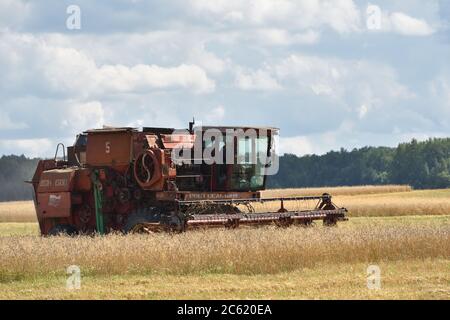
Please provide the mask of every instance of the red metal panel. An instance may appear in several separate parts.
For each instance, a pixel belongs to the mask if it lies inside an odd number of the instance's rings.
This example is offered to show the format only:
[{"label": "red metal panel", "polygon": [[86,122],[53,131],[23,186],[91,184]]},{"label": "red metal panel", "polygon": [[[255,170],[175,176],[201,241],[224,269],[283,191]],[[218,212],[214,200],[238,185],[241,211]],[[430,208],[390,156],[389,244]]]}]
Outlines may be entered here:
[{"label": "red metal panel", "polygon": [[75,180],[75,190],[81,192],[87,192],[91,191],[92,184],[90,175],[91,171],[88,169],[81,169],[76,171]]},{"label": "red metal panel", "polygon": [[90,132],[88,135],[86,163],[92,166],[128,166],[132,159],[132,132],[102,132],[96,133]]},{"label": "red metal panel", "polygon": [[39,218],[45,218],[66,217],[70,217],[71,213],[71,196],[70,192],[60,192],[58,193],[38,193],[37,198],[37,213]]},{"label": "red metal panel", "polygon": [[38,193],[49,192],[65,192],[69,191],[73,189],[73,180],[75,173],[75,169],[56,169],[42,172],[37,190]]}]

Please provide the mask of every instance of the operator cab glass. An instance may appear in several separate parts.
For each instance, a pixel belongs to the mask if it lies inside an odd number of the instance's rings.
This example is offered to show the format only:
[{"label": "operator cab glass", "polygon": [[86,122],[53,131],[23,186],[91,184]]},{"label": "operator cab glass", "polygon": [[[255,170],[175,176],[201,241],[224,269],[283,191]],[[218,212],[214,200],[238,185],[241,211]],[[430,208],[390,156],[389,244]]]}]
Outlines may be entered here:
[{"label": "operator cab glass", "polygon": [[264,189],[265,175],[265,165],[267,162],[267,157],[269,149],[269,139],[266,135],[262,137],[257,137],[253,138],[249,137],[239,137],[237,143],[237,151],[235,164],[233,164],[233,169],[231,179],[231,189],[238,191],[246,191],[248,190],[255,191]]},{"label": "operator cab glass", "polygon": [[209,139],[206,137],[203,144],[203,151],[210,151],[215,145],[216,149],[210,155],[214,157],[219,150],[216,160],[222,160],[215,163],[211,166],[211,187],[212,191],[259,191],[265,189],[266,177],[266,171],[272,153],[273,137],[278,133],[278,129],[268,128],[237,128],[239,133],[230,134],[234,128],[225,128],[206,128],[204,132],[208,129],[219,130],[222,134]]}]

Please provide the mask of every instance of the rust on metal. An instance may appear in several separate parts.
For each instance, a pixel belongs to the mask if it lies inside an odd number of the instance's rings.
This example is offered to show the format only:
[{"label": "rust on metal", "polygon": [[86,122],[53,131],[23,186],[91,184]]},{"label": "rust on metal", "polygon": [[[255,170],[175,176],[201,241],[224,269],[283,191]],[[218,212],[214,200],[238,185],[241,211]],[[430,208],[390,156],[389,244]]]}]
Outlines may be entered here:
[{"label": "rust on metal", "polygon": [[37,199],[38,209],[37,214],[39,218],[47,219],[48,218],[59,218],[70,217],[71,213],[71,196],[70,192],[53,192],[51,193],[38,193]]},{"label": "rust on metal", "polygon": [[[250,129],[256,132],[256,136],[248,137],[252,146],[258,145],[266,150],[268,155],[273,152],[273,140],[279,129],[271,127],[194,127],[194,122],[190,122],[188,130],[177,130],[170,128],[145,127],[140,130],[128,127],[107,127],[85,131],[78,135],[74,144],[61,152],[59,143],[54,159],[39,161],[32,181],[37,218],[42,236],[64,231],[91,234],[96,232],[105,233],[117,231],[146,233],[164,231],[180,232],[195,228],[223,227],[232,229],[242,226],[254,226],[272,224],[282,227],[294,225],[310,225],[313,221],[322,220],[326,226],[333,226],[339,221],[346,221],[347,209],[337,207],[329,194],[304,197],[261,198],[261,193],[266,187],[266,173],[254,164],[228,163],[222,164],[211,161],[212,155],[201,154],[199,159],[195,151],[197,139],[207,130],[213,129],[223,136],[222,147],[232,151],[231,158],[236,159],[241,156],[235,144],[227,145],[240,139],[235,134],[231,140],[226,135],[229,130],[237,131]],[[191,151],[186,163],[173,158],[178,148]],[[306,208],[289,209],[292,203],[304,203]]]},{"label": "rust on metal", "polygon": [[113,167],[128,166],[132,159],[132,131],[118,131],[116,130],[112,131],[101,130],[97,131],[88,131],[88,136],[86,160],[86,164],[89,166],[109,166]]}]

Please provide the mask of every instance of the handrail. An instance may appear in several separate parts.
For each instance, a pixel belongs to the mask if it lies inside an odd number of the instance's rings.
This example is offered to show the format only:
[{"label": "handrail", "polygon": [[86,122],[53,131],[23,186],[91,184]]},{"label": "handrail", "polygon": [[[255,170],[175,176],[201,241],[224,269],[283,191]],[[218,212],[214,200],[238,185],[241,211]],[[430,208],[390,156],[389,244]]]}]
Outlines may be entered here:
[{"label": "handrail", "polygon": [[58,145],[57,145],[54,159],[56,162],[58,153],[59,150],[59,147],[62,146],[63,154],[63,160],[66,161],[66,156],[65,147],[63,143],[58,143]]}]

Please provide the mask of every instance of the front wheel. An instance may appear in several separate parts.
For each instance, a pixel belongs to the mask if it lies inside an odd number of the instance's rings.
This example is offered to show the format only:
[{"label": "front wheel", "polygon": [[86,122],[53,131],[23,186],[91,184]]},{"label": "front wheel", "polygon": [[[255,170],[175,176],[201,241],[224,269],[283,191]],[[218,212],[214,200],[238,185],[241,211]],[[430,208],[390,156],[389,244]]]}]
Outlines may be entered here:
[{"label": "front wheel", "polygon": [[323,220],[323,225],[326,227],[333,227],[337,226],[337,219],[335,218],[328,217]]}]

